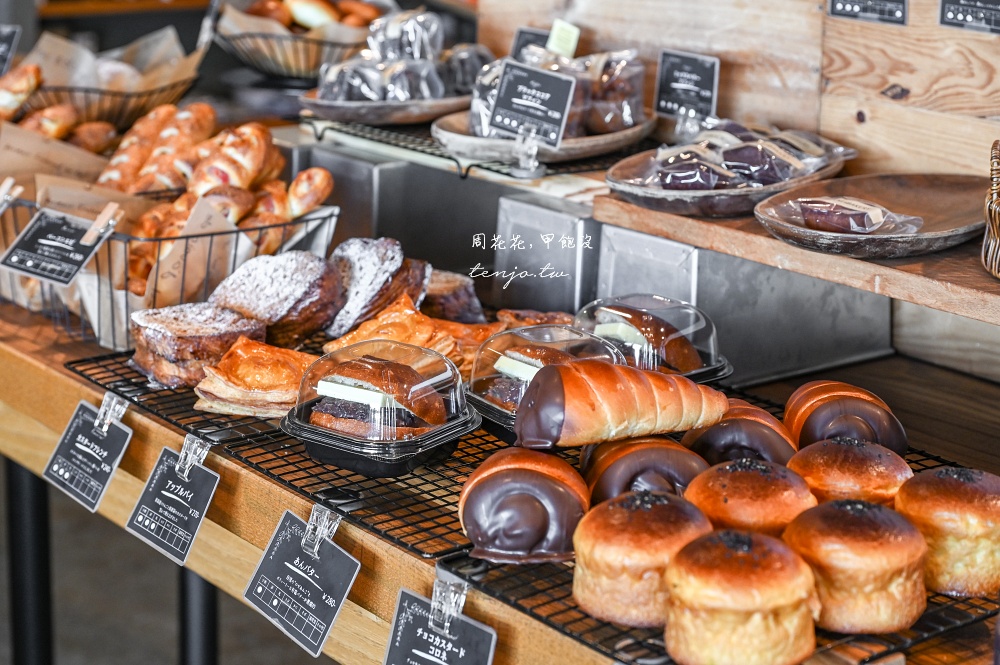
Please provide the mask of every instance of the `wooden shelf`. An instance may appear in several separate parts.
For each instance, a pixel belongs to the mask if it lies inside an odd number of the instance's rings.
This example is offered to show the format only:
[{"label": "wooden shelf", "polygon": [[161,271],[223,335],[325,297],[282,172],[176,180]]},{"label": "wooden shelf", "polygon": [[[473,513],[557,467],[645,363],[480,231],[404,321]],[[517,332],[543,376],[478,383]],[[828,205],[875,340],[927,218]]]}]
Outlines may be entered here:
[{"label": "wooden shelf", "polygon": [[37,12],[41,20],[69,19],[93,16],[172,11],[205,11],[210,5],[210,0],[53,0],[39,7]]},{"label": "wooden shelf", "polygon": [[595,198],[593,217],[599,221],[753,261],[992,324],[1000,325],[1000,281],[992,277],[980,264],[980,243],[973,241],[945,251],[918,257],[879,261],[869,261],[805,250],[775,239],[751,217],[721,220],[702,220],[648,210],[609,196]]}]

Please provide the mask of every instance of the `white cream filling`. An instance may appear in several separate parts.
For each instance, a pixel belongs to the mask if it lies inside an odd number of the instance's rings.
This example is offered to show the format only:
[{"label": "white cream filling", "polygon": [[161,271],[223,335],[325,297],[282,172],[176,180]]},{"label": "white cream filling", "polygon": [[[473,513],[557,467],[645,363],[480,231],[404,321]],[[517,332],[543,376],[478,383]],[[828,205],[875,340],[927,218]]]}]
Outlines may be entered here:
[{"label": "white cream filling", "polygon": [[524,381],[529,383],[540,368],[534,366],[506,356],[501,356],[494,364],[494,368],[502,375]]},{"label": "white cream filling", "polygon": [[317,385],[316,390],[319,395],[365,405],[372,409],[387,409],[404,408],[393,397],[383,392],[329,381],[321,380]]}]

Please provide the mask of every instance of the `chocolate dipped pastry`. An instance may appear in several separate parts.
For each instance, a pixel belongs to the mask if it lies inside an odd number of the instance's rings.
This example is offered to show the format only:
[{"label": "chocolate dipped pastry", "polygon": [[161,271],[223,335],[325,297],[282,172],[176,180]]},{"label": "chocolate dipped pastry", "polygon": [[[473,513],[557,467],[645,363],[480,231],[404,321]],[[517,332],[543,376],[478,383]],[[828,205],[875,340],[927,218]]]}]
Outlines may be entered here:
[{"label": "chocolate dipped pastry", "polygon": [[789,524],[782,539],[810,565],[816,578],[816,586],[822,609],[817,624],[821,628],[843,633],[891,633],[909,628],[923,614],[927,598],[923,578],[924,562],[928,548],[921,534],[905,517],[886,507],[862,501],[846,500],[825,503],[802,513]]},{"label": "chocolate dipped pastry", "polygon": [[881,445],[844,437],[837,437],[810,445],[795,454],[787,464],[788,468],[801,475],[816,498],[821,502],[843,499],[861,500],[892,507],[897,492],[904,482],[913,477],[913,472],[903,458]]},{"label": "chocolate dipped pastry", "polygon": [[874,442],[886,447],[901,456],[905,455],[908,445],[905,431],[886,403],[871,392],[845,383],[834,381],[815,381],[804,384],[793,393],[786,404],[784,423],[800,450],[815,442],[840,437],[845,437]]},{"label": "chocolate dipped pastry", "polygon": [[666,620],[669,589],[664,578],[667,565],[680,549],[696,538],[712,531],[711,523],[695,506],[673,494],[643,490],[623,494],[596,506],[583,517],[576,529],[573,538],[576,560],[573,575],[573,597],[583,611],[599,619],[634,627],[661,627]]},{"label": "chocolate dipped pastry", "polygon": [[258,256],[246,262],[220,283],[209,299],[213,303],[266,323],[267,328],[267,342],[278,347],[295,347],[329,323],[344,304],[344,297],[339,274],[322,259],[308,252],[291,251],[273,256]]},{"label": "chocolate dipped pastry", "polygon": [[130,332],[135,343],[135,351],[131,362],[150,379],[170,388],[197,385],[205,376],[205,366],[217,364],[231,346],[242,336],[255,340],[263,340],[265,332],[263,323],[208,303],[191,303],[168,307],[135,311],[130,316]]},{"label": "chocolate dipped pastry", "polygon": [[718,464],[728,460],[747,458],[758,459],[785,465],[797,451],[784,425],[769,413],[742,400],[729,398],[729,409],[720,422],[709,427],[689,430],[680,442],[701,456],[710,464]]},{"label": "chocolate dipped pastry", "polygon": [[312,408],[309,423],[338,432],[371,440],[392,440],[407,439],[424,434],[447,422],[447,413],[441,395],[426,386],[427,381],[418,371],[404,364],[368,356],[342,362],[333,372],[319,381],[315,391],[322,397]]},{"label": "chocolate dipped pastry", "polygon": [[492,455],[470,475],[460,494],[458,510],[463,530],[474,545],[471,556],[499,563],[533,563],[573,559],[573,534],[579,522],[589,507],[589,494],[582,478],[565,460],[544,453],[516,448],[508,448]]},{"label": "chocolate dipped pastry", "polygon": [[692,480],[684,496],[701,509],[718,529],[732,528],[755,531],[778,537],[789,523],[802,512],[818,504],[802,477],[791,470],[772,462],[746,458],[713,466]]},{"label": "chocolate dipped pastry", "polygon": [[420,307],[422,313],[430,317],[464,323],[486,323],[481,303],[475,293],[474,280],[466,275],[437,269],[432,269],[425,298]]},{"label": "chocolate dipped pastry", "polygon": [[681,496],[694,477],[710,467],[699,455],[668,439],[659,437],[641,437],[634,439],[605,443],[585,448],[581,458],[581,469],[591,493],[591,503],[594,505],[628,492],[642,490],[673,493]]},{"label": "chocolate dipped pastry", "polygon": [[510,348],[492,365],[497,375],[489,381],[489,386],[483,393],[483,397],[508,412],[515,412],[528,384],[540,368],[550,364],[565,363],[575,360],[575,356],[555,348],[537,345],[523,345]]},{"label": "chocolate dipped pastry", "polygon": [[698,351],[682,333],[669,323],[658,317],[639,309],[622,305],[606,305],[596,311],[597,323],[593,333],[610,341],[620,349],[628,362],[642,369],[658,369],[665,372],[685,374],[704,367],[704,363]]},{"label": "chocolate dipped pastry", "polygon": [[814,622],[820,610],[814,586],[814,576],[808,565],[782,541],[760,534],[735,531],[721,531],[702,536],[682,548],[667,566],[666,577],[669,592],[665,639],[668,654],[680,665],[795,665],[809,657],[816,648]]},{"label": "chocolate dipped pastry", "polygon": [[600,360],[576,360],[571,363],[546,366],[539,370],[531,381],[520,403],[515,423],[517,445],[529,448],[549,449],[555,447],[570,447],[704,427],[718,422],[728,407],[728,400],[723,393],[681,377],[616,365]]},{"label": "chocolate dipped pastry", "polygon": [[995,596],[1000,590],[1000,477],[983,471],[950,467],[943,467],[920,472],[903,484],[895,498],[895,509],[912,522],[923,535],[929,547],[925,571],[925,582],[928,590],[951,596]]}]

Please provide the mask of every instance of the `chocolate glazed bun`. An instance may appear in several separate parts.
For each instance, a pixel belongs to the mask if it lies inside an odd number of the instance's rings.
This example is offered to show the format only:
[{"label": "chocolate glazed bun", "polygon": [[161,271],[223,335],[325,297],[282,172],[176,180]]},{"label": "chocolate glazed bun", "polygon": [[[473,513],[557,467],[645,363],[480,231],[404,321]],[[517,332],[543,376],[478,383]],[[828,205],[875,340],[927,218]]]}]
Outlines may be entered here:
[{"label": "chocolate glazed bun", "polygon": [[688,339],[676,328],[662,319],[640,309],[619,305],[609,305],[600,309],[613,315],[615,319],[623,319],[640,332],[653,347],[669,370],[685,374],[702,368],[705,364],[698,351]]},{"label": "chocolate glazed bun", "polygon": [[840,437],[846,437],[879,443],[901,456],[905,455],[908,445],[905,431],[886,403],[869,391],[845,383],[833,381],[815,381],[803,385],[792,394],[786,405],[784,423],[800,449],[815,442]]},{"label": "chocolate glazed bun", "polygon": [[921,616],[926,606],[926,591],[922,575],[928,547],[922,535],[905,517],[887,507],[863,501],[846,500],[826,503],[801,513],[785,530],[782,539],[810,565],[816,578],[816,586],[822,609],[817,625],[828,630],[845,633],[891,633],[909,628]]},{"label": "chocolate glazed bun", "polygon": [[458,509],[463,530],[474,545],[471,556],[499,563],[533,563],[573,559],[573,534],[580,520],[589,507],[588,491],[582,477],[566,462],[552,455],[518,448],[509,448],[492,455],[467,480],[461,492]]},{"label": "chocolate glazed bun", "polygon": [[712,465],[744,458],[750,458],[785,464],[796,453],[796,449],[784,425],[776,418],[766,411],[741,400],[729,398],[729,409],[718,424],[709,427],[691,430],[684,435],[680,444],[691,449]]},{"label": "chocolate glazed bun", "polygon": [[582,464],[583,474],[591,493],[591,506],[628,492],[641,490],[667,492],[681,495],[695,476],[708,469],[709,465],[695,453],[668,439],[656,437],[644,437],[616,442],[608,442],[588,447],[586,464]]},{"label": "chocolate glazed bun", "polygon": [[804,478],[810,489],[820,502],[842,499],[853,499],[867,501],[892,507],[895,496],[902,484],[914,475],[904,459],[889,449],[877,444],[844,437],[839,437],[807,446],[792,457],[786,466]]}]

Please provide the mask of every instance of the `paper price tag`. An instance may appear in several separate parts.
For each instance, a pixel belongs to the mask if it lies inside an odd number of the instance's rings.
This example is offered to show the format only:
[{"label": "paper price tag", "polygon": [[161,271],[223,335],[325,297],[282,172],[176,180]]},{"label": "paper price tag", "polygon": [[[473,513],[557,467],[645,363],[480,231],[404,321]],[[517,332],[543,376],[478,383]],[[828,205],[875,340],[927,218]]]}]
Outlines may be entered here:
[{"label": "paper price tag", "polygon": [[655,100],[655,110],[659,114],[677,118],[687,117],[702,118],[715,115],[717,104],[720,60],[716,57],[663,49],[660,53]]},{"label": "paper price tag", "polygon": [[389,642],[383,663],[387,665],[405,665],[431,663],[439,665],[489,665],[493,660],[497,637],[496,631],[492,628],[462,615],[455,617],[449,627],[448,634],[439,633],[429,626],[431,601],[406,589],[401,589],[397,601]]},{"label": "paper price tag", "polygon": [[579,28],[561,19],[554,19],[551,31],[545,44],[546,50],[570,59],[574,57],[576,52],[581,32]]},{"label": "paper price tag", "polygon": [[102,226],[94,221],[44,208],[39,210],[24,230],[14,241],[0,260],[0,266],[25,275],[62,286],[67,286],[73,283],[80,271],[90,260],[109,235],[107,231],[112,227],[107,225]]},{"label": "paper price tag", "polygon": [[96,512],[111,479],[130,441],[132,430],[118,422],[111,422],[106,433],[96,426],[98,409],[87,402],[81,401],[70,420],[44,470],[43,477],[92,512]]},{"label": "paper price tag", "polygon": [[4,24],[0,24],[0,75],[6,74],[13,60],[22,31],[21,25]]},{"label": "paper price tag", "polygon": [[360,569],[360,562],[327,538],[320,540],[317,558],[310,556],[302,547],[307,523],[289,511],[285,511],[244,593],[244,599],[259,611],[294,641],[313,656],[320,654],[335,621]]},{"label": "paper price tag", "polygon": [[906,26],[908,17],[907,0],[831,0],[829,7],[830,16],[841,18],[855,19]]},{"label": "paper price tag", "polygon": [[529,45],[536,45],[544,48],[548,41],[550,35],[550,31],[536,28],[523,27],[517,29],[512,44],[510,56],[516,59],[523,48]]},{"label": "paper price tag", "polygon": [[207,511],[218,485],[220,475],[199,464],[194,465],[189,469],[186,481],[178,472],[177,465],[180,455],[171,449],[164,448],[126,525],[126,529],[180,565],[184,565],[203,522]]},{"label": "paper price tag", "polygon": [[535,128],[539,141],[557,148],[562,139],[576,83],[571,76],[532,68],[506,59],[501,72],[497,99],[491,111],[490,127],[505,135],[516,137],[520,128],[531,126]]}]

